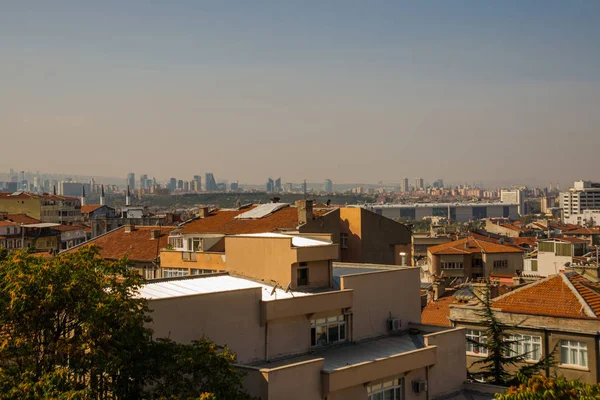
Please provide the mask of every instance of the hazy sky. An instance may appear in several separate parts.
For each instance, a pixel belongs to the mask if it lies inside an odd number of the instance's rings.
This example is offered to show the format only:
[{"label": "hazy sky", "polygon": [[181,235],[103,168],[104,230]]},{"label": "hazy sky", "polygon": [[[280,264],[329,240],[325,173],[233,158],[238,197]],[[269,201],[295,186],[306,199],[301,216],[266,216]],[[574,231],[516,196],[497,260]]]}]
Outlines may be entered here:
[{"label": "hazy sky", "polygon": [[452,181],[526,183],[568,182],[578,178],[599,179],[600,109],[600,1],[503,0],[451,1],[280,1],[28,1],[3,1],[0,13],[0,170],[18,169],[124,177],[128,171],[189,179],[196,173],[213,172],[217,178],[262,183],[269,176],[282,176],[284,181],[320,181],[327,177],[337,182],[398,182],[403,176]]}]

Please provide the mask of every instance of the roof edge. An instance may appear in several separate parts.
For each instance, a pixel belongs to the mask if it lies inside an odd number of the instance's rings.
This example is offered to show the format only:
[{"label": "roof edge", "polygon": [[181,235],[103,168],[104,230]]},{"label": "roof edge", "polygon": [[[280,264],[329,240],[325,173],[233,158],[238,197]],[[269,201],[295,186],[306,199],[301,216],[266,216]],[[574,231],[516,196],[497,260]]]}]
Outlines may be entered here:
[{"label": "roof edge", "polygon": [[587,316],[596,318],[598,317],[594,312],[589,305],[574,286],[567,275],[563,273],[560,275],[564,282],[582,305],[582,308]]}]

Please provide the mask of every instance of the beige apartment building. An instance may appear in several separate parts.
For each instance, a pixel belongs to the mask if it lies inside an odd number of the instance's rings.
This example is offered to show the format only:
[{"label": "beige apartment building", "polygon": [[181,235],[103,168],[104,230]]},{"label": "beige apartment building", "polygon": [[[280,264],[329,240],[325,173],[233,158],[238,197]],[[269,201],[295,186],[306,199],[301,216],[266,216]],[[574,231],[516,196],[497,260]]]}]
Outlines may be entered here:
[{"label": "beige apartment building", "polygon": [[[245,386],[250,393],[262,399],[407,399],[431,399],[459,391],[466,377],[466,368],[455,368],[466,363],[465,335],[462,329],[420,325],[420,279],[419,268],[336,263],[338,245],[331,240],[331,235],[295,235],[276,233],[225,236],[225,254],[200,254],[195,263],[207,271],[220,269],[224,272],[157,280],[143,286],[140,295],[148,299],[153,319],[151,326],[156,337],[167,337],[180,342],[189,342],[204,335],[219,344],[226,344],[237,353],[238,367],[246,373]],[[161,253],[161,263],[176,252],[165,251]]]},{"label": "beige apartment building", "polygon": [[[549,354],[554,354],[557,362],[556,366],[541,372],[548,376],[555,374],[564,376],[570,380],[578,380],[588,383],[600,383],[600,336],[600,285],[573,271],[568,271],[540,280],[507,293],[493,299],[493,307],[499,320],[512,327],[510,339],[515,342],[511,346],[512,354],[525,354],[526,364],[533,364]],[[472,364],[487,355],[486,350],[476,344],[486,340],[486,329],[477,313],[479,305],[473,301],[467,304],[448,304],[451,326],[465,328],[467,338],[472,339],[466,344],[467,366],[471,372],[476,373],[479,367]]]},{"label": "beige apartment building", "polygon": [[500,244],[480,236],[478,238],[470,237],[428,248],[428,269],[431,277],[435,277],[478,278],[489,278],[492,274],[514,275],[523,270],[523,251],[516,246]]},{"label": "beige apartment building", "polygon": [[37,194],[26,192],[17,192],[13,193],[0,193],[0,210],[12,214],[20,214],[22,213],[46,223],[68,223],[81,220],[81,202],[79,198],[63,196],[59,196],[51,194]]}]

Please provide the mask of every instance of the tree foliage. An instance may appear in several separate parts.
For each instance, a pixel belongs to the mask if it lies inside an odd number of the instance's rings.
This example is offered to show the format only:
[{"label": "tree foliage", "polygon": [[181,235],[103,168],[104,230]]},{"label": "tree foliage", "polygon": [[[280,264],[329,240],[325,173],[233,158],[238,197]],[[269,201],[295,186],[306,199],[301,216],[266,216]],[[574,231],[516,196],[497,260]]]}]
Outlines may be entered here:
[{"label": "tree foliage", "polygon": [[[485,327],[486,342],[482,343],[469,340],[487,351],[486,357],[471,364],[471,367],[480,365],[480,370],[476,373],[472,374],[476,379],[500,385],[512,385],[520,379],[526,379],[556,364],[552,353],[544,356],[535,364],[524,364],[527,354],[513,354],[512,345],[519,343],[520,339],[513,339],[510,330],[515,328],[502,322],[497,318],[493,306],[490,281],[486,281],[486,287],[481,295],[474,294],[481,306],[476,312]],[[516,369],[516,373],[510,372]]]},{"label": "tree foliage", "polygon": [[[59,399],[123,399],[158,398],[153,391],[154,387],[161,388],[160,395],[172,398],[197,398],[203,393],[224,398],[229,394],[243,394],[240,389],[241,378],[233,368],[234,355],[227,349],[218,348],[205,338],[191,345],[182,345],[167,341],[155,341],[146,325],[151,321],[147,302],[136,295],[144,279],[127,266],[127,260],[109,261],[103,259],[96,248],[87,246],[75,253],[45,259],[23,251],[13,252],[0,263],[0,397],[16,399],[54,398]],[[186,382],[186,391],[174,390],[180,382]]]},{"label": "tree foliage", "polygon": [[575,380],[567,380],[563,377],[552,378],[548,378],[538,375],[521,380],[523,381],[519,384],[511,387],[504,393],[495,395],[495,399],[500,400],[544,400],[549,399],[572,400],[591,400],[600,399],[600,385],[596,384],[588,384]]}]

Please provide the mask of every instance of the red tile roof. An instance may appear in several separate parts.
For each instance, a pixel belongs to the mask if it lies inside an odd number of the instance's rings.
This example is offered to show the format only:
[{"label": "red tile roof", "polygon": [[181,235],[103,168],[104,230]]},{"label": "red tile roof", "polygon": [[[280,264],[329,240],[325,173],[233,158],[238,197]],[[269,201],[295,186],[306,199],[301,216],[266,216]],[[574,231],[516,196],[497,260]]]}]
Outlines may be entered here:
[{"label": "red tile roof", "polygon": [[4,216],[3,218],[16,222],[18,224],[31,224],[40,223],[41,221],[37,219],[31,217],[23,213],[19,213],[21,214],[9,214]]},{"label": "red tile roof", "polygon": [[439,255],[466,254],[489,253],[522,253],[522,250],[514,246],[505,245],[491,242],[487,240],[476,239],[472,237],[468,238],[465,238],[431,247],[427,250],[432,254]]},{"label": "red tile roof", "polygon": [[17,226],[20,225],[15,222],[10,220],[8,220],[0,219],[0,227],[5,226]]},{"label": "red tile roof", "polygon": [[14,192],[19,194],[7,193],[0,193],[0,199],[6,198],[11,199],[23,199],[36,198],[51,200],[78,200],[78,197],[63,196],[46,193],[41,194],[37,194],[29,192]]},{"label": "red tile roof", "polygon": [[[259,219],[235,219],[236,216],[252,209],[257,206],[253,206],[239,210],[217,210],[213,211],[206,217],[196,219],[184,225],[180,232],[185,233],[220,233],[229,235],[236,234],[245,234],[270,232],[280,230],[295,230],[298,226],[298,211],[296,207],[286,207],[276,211],[272,214]],[[312,212],[317,217],[321,216],[333,210],[331,209],[317,209]]]},{"label": "red tile roof", "polygon": [[88,205],[82,205],[81,208],[81,213],[83,214],[87,214],[95,211],[100,208],[104,207],[104,205],[94,204],[90,204]]},{"label": "red tile roof", "polygon": [[[493,302],[494,307],[500,309],[505,312],[560,317],[583,318],[596,318],[600,310],[600,295],[595,290],[600,289],[597,285],[593,284],[583,277],[574,272],[570,271],[541,280],[498,297]],[[594,313],[586,312],[586,307],[591,309]],[[597,289],[587,289],[590,284]]]},{"label": "red tile roof", "polygon": [[[159,250],[167,246],[169,233],[176,227],[170,226],[136,226],[132,232],[125,232],[125,227],[121,227],[84,243],[69,250],[66,252],[72,252],[76,251],[82,246],[94,244],[100,247],[100,253],[103,258],[110,259],[120,259],[128,254],[130,260],[134,261],[149,262],[155,259],[159,254]],[[151,239],[151,230],[160,230],[160,236],[158,240]]]},{"label": "red tile roof", "polygon": [[429,325],[451,326],[451,323],[448,317],[450,313],[449,305],[455,303],[454,290],[452,292],[440,298],[436,301],[432,301],[423,308],[421,315],[421,323]]},{"label": "red tile roof", "polygon": [[596,228],[581,227],[581,228],[573,230],[568,230],[570,231],[563,233],[566,235],[600,235],[600,229]]},{"label": "red tile roof", "polygon": [[60,225],[52,228],[60,231],[62,231],[60,232],[79,230],[85,230],[86,228],[85,226],[81,225]]}]

